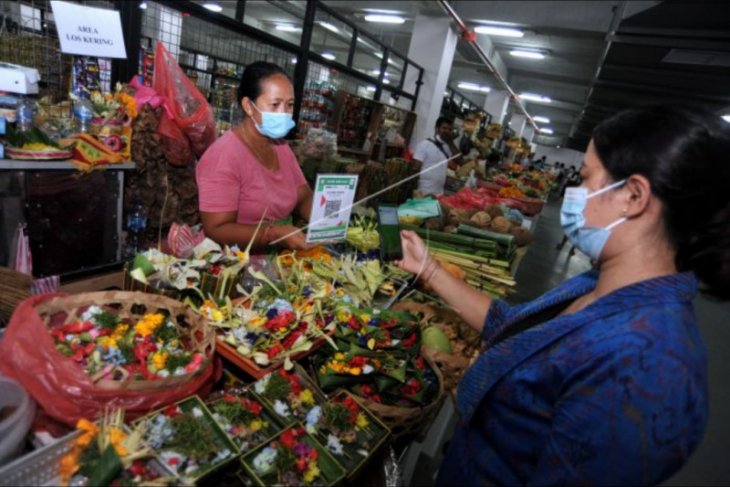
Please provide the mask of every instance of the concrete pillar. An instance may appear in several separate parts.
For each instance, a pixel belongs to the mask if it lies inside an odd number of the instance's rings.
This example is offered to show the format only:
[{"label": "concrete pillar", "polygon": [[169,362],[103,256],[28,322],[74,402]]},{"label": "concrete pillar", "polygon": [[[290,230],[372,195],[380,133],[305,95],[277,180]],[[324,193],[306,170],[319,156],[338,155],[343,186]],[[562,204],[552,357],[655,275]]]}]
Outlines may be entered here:
[{"label": "concrete pillar", "polygon": [[488,93],[485,102],[484,109],[491,117],[491,123],[503,124],[510,101],[509,92],[505,90],[493,90]]},{"label": "concrete pillar", "polygon": [[[415,146],[423,140],[433,135],[436,121],[440,115],[442,103],[452,65],[458,38],[457,34],[451,29],[450,20],[445,17],[430,17],[422,15],[418,15],[415,20],[413,32],[407,57],[424,68],[423,83],[420,88],[415,110],[417,115],[416,124],[410,142],[411,150],[415,150]],[[404,86],[411,86],[417,78],[417,74],[410,68],[407,72]]]},{"label": "concrete pillar", "polygon": [[526,140],[528,144],[532,144],[535,134],[535,129],[531,125],[527,124],[524,129],[522,137],[524,137]]},{"label": "concrete pillar", "polygon": [[515,137],[519,138],[523,136],[524,130],[527,124],[527,119],[525,115],[518,113],[514,113],[511,118],[509,122],[509,126],[515,133]]}]

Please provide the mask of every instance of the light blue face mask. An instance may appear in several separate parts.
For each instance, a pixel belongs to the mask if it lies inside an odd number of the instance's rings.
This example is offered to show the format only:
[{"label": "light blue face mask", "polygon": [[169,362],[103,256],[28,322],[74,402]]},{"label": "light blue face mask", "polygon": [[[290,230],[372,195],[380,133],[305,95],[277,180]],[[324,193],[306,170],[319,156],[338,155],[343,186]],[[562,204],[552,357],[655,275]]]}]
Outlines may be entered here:
[{"label": "light blue face mask", "polygon": [[255,125],[260,134],[271,138],[278,139],[284,137],[296,125],[292,118],[292,114],[288,113],[268,112],[263,112],[253,103],[250,104],[262,115],[262,121],[261,125],[255,123]]},{"label": "light blue face mask", "polygon": [[589,194],[586,187],[571,187],[566,189],[560,215],[561,225],[570,243],[594,260],[598,259],[611,233],[612,229],[626,221],[626,218],[621,218],[603,228],[585,227],[585,218],[583,213],[586,206],[587,200],[624,184],[625,179]]}]

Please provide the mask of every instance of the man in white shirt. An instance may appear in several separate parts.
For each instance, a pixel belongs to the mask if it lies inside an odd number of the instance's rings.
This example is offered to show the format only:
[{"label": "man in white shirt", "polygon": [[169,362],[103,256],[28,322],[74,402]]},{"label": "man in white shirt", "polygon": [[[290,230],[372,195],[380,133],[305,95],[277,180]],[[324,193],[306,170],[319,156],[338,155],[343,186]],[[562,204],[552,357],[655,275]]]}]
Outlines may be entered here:
[{"label": "man in white shirt", "polygon": [[[447,164],[443,161],[451,157],[459,152],[453,141],[453,122],[449,119],[445,117],[440,117],[436,123],[434,136],[425,140],[420,142],[416,147],[413,157],[413,159],[421,162],[421,174],[419,178],[419,191],[425,194],[439,194],[443,193],[447,170]],[[424,173],[423,171],[438,165],[438,167]]]}]

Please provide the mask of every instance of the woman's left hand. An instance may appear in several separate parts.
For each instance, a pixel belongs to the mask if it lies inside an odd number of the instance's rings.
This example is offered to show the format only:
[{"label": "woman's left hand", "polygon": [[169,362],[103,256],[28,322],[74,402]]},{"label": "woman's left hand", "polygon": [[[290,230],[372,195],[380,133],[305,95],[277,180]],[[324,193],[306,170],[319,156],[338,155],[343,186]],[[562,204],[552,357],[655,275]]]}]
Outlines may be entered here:
[{"label": "woman's left hand", "polygon": [[306,242],[306,238],[303,232],[297,227],[290,225],[281,225],[273,228],[271,233],[273,237],[272,240],[276,240],[282,238],[281,244],[287,248],[293,250],[306,250],[311,248],[315,245]]}]

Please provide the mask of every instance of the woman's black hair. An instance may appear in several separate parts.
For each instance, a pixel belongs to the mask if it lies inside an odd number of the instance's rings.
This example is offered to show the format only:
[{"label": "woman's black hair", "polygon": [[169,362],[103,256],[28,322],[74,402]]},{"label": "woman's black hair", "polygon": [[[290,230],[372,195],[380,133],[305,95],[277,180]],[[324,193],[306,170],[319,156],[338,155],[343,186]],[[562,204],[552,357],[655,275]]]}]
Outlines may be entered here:
[{"label": "woman's black hair", "polygon": [[730,299],[730,125],[719,116],[699,109],[670,106],[650,106],[623,111],[598,125],[593,132],[593,143],[598,156],[614,180],[624,179],[634,174],[641,174],[649,180],[652,192],[663,203],[663,220],[668,237],[676,252],[675,263],[679,271],[693,271],[703,283],[706,294],[722,299]]},{"label": "woman's black hair", "polygon": [[291,81],[290,77],[282,68],[275,64],[263,61],[258,61],[246,66],[242,75],[237,92],[239,104],[244,97],[247,97],[253,101],[259,97],[262,91],[261,81],[275,75],[283,75]]}]

